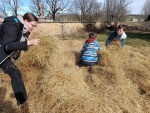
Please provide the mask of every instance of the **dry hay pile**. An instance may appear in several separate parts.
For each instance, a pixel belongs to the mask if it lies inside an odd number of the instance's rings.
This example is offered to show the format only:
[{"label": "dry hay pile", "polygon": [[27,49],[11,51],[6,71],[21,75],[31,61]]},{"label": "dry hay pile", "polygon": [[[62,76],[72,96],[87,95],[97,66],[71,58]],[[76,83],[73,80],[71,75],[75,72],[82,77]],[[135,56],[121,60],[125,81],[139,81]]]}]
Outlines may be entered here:
[{"label": "dry hay pile", "polygon": [[[83,42],[75,40],[68,40],[62,41],[55,37],[45,36],[39,34],[35,34],[31,37],[41,38],[41,44],[36,47],[31,47],[27,52],[23,52],[19,61],[16,62],[16,64],[23,74],[26,88],[29,96],[28,105],[28,112],[33,113],[148,113],[150,110],[150,61],[147,59],[150,59],[150,48],[141,47],[139,48],[128,47],[120,48],[118,46],[111,46],[106,49],[103,43],[101,44],[104,48],[103,50],[99,51],[99,60],[98,64],[93,67],[89,72],[87,67],[82,67],[78,72],[75,67],[76,63],[79,59],[80,51],[83,45]],[[14,99],[11,105],[12,109],[8,109],[8,107],[0,108],[4,111],[9,110],[6,112],[23,112],[17,107]],[[12,100],[9,96],[5,97],[4,95],[2,96],[6,98],[1,104],[5,102],[5,104]],[[12,93],[12,90],[4,92],[10,93]],[[6,89],[10,89],[10,85]]]}]

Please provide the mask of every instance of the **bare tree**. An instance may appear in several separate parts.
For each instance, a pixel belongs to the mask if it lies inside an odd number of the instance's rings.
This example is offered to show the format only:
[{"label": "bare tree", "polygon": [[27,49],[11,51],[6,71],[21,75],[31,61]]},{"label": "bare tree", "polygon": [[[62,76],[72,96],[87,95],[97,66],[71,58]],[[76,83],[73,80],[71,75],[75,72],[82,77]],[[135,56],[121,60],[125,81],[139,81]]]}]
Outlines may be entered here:
[{"label": "bare tree", "polygon": [[7,10],[8,8],[7,9],[7,5],[5,1],[6,0],[1,0],[0,5],[0,10],[1,16],[6,17],[4,16],[8,16]]},{"label": "bare tree", "polygon": [[150,28],[150,0],[146,0],[146,1],[143,6],[142,11],[143,15],[145,19],[144,23],[143,21],[143,26],[144,30],[149,30]]},{"label": "bare tree", "polygon": [[150,0],[147,0],[144,4],[142,10],[142,12],[146,19],[148,16],[149,14],[150,16]]},{"label": "bare tree", "polygon": [[80,11],[81,12],[78,7],[77,1],[74,0],[74,2],[73,0],[70,6],[67,11],[70,16],[71,16],[72,20],[73,21],[77,21],[75,20],[79,21],[81,20],[80,17],[80,13],[81,15]]},{"label": "bare tree", "polygon": [[74,0],[72,3],[71,9],[72,7],[72,12],[74,12],[80,14],[80,20],[83,21],[94,21],[96,20],[92,20],[96,18],[93,18],[95,14],[96,15],[98,16],[100,13],[102,4],[98,3],[97,0]]},{"label": "bare tree", "polygon": [[130,0],[105,0],[105,4],[104,2],[105,6],[105,9],[106,19],[108,22],[115,21],[124,21],[127,14],[129,14],[130,10],[129,12],[129,5],[133,2]]},{"label": "bare tree", "polygon": [[31,7],[32,8],[30,8],[32,12],[39,16],[39,17],[43,17],[44,15],[43,8],[44,10],[43,4],[45,3],[41,0],[31,0],[31,4],[32,2]]},{"label": "bare tree", "polygon": [[78,12],[76,13],[81,14],[81,19],[80,17],[81,21],[85,21],[89,20],[87,19],[90,13],[91,15],[92,13],[92,8],[94,7],[96,0],[75,0],[72,2],[72,6],[74,10],[74,12]]},{"label": "bare tree", "polygon": [[98,21],[101,17],[102,19],[103,13],[103,9],[104,11],[103,4],[96,1],[95,1],[91,10],[91,19],[89,20]]},{"label": "bare tree", "polygon": [[10,12],[15,16],[19,15],[18,14],[18,11],[21,10],[21,1],[19,0],[6,0],[6,3]]},{"label": "bare tree", "polygon": [[78,12],[73,10],[73,8],[74,7],[70,6],[67,11],[68,19],[68,21],[80,21],[80,16]]},{"label": "bare tree", "polygon": [[47,17],[53,16],[52,17],[52,18],[54,22],[56,18],[56,14],[61,11],[64,11],[67,7],[67,6],[70,2],[67,0],[46,0],[46,2],[44,6],[44,10],[47,15]]}]

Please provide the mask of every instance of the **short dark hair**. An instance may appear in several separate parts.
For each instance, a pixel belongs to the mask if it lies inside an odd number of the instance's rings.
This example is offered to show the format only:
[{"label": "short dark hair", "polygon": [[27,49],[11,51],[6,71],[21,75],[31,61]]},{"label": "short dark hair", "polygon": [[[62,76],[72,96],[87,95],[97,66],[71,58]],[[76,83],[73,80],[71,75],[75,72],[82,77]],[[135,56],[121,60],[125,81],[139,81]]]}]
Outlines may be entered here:
[{"label": "short dark hair", "polygon": [[118,25],[117,29],[122,29],[122,27],[124,31],[125,30],[125,26],[120,24],[121,25]]},{"label": "short dark hair", "polygon": [[92,32],[90,33],[89,34],[89,38],[96,38],[96,33]]},{"label": "short dark hair", "polygon": [[24,13],[23,19],[29,21],[29,22],[34,21],[38,22],[38,18],[33,14],[31,13],[26,13],[25,15]]}]

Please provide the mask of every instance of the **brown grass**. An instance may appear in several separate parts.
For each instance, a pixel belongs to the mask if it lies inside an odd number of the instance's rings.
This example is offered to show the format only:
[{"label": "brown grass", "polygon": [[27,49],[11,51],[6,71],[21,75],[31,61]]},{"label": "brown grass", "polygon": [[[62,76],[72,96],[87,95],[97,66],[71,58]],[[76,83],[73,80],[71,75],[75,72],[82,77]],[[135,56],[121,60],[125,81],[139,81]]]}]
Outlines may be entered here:
[{"label": "brown grass", "polygon": [[[67,40],[61,41],[56,37],[52,37],[44,35],[34,33],[31,37],[37,37],[41,39],[41,44],[36,47],[31,47],[27,52],[23,52],[20,59],[16,63],[16,64],[23,74],[26,88],[29,96],[28,105],[29,106],[28,111],[30,113],[148,113],[150,110],[150,48],[142,47],[137,48],[133,47],[125,46],[123,49],[116,45],[105,48],[104,43],[101,43],[104,49],[98,52],[99,56],[99,61],[97,65],[93,66],[91,72],[88,71],[88,67],[82,67],[78,72],[75,67],[77,60],[79,60],[79,54],[84,42],[76,40]],[[1,81],[2,79],[6,82],[0,84],[1,92],[0,105],[6,105],[0,108],[0,112],[5,113],[22,112],[19,107],[16,106],[16,102],[14,98],[10,98],[10,94],[12,93],[9,76],[5,75],[1,75]]]}]

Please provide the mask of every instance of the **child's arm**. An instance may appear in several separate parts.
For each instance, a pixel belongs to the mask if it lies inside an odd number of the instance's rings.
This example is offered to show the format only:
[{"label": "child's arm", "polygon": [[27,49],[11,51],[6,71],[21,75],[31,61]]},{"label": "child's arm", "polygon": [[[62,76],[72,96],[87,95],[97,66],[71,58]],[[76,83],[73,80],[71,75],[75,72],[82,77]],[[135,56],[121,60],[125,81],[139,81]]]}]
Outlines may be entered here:
[{"label": "child's arm", "polygon": [[105,45],[107,46],[111,44],[112,40],[113,40],[115,31],[111,33],[108,38]]}]

